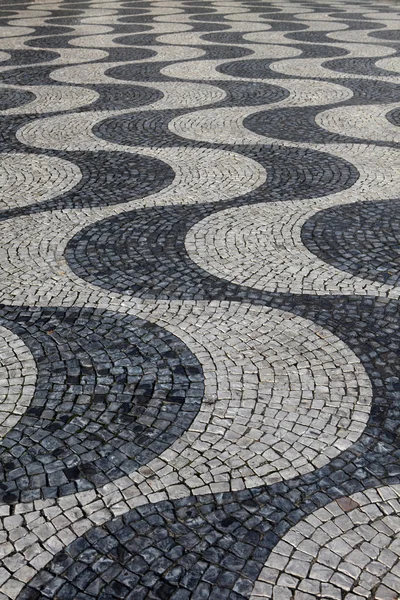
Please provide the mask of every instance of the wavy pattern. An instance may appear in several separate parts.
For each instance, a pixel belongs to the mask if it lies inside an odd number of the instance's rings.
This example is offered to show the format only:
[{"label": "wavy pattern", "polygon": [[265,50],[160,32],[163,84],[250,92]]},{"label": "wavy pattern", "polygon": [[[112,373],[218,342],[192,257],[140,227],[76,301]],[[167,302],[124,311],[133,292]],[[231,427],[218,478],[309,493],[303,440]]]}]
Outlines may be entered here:
[{"label": "wavy pattern", "polygon": [[37,377],[37,371],[33,356],[27,347],[20,338],[11,331],[0,325],[0,379],[2,383],[2,389],[0,411],[0,437],[3,438],[18,422],[29,406],[35,389]]},{"label": "wavy pattern", "polygon": [[[38,367],[38,378],[34,395],[26,413],[13,428],[12,436],[6,437],[0,454],[3,502],[28,501],[38,497],[38,489],[47,497],[61,495],[96,485],[103,485],[114,478],[123,476],[155,457],[187,429],[197,412],[203,395],[200,365],[178,338],[156,327],[135,318],[108,314],[99,315],[95,310],[48,309],[28,315],[29,311],[18,310],[15,314],[8,310],[5,317],[32,352]],[[25,450],[15,452],[15,447]]]},{"label": "wavy pattern", "polygon": [[[29,90],[23,90],[12,88],[15,94],[25,91],[29,93],[33,94],[37,97],[31,102],[26,103],[23,107],[19,106],[1,110],[0,114],[6,115],[15,114],[19,115],[24,114],[37,114],[51,112],[57,112],[67,110],[73,110],[91,104],[97,100],[99,96],[94,90],[88,90],[81,88],[70,87],[66,90],[61,88],[61,86],[29,86]],[[4,92],[9,91],[5,87]]]},{"label": "wavy pattern", "polygon": [[0,2],[0,112],[2,151],[0,155],[0,384],[0,587],[2,600],[65,599],[243,600],[265,598],[286,600],[392,598],[399,588],[398,452],[400,356],[399,311],[399,39],[400,17],[397,5],[373,0],[266,0],[110,0],[4,2]]},{"label": "wavy pattern", "polygon": [[78,165],[55,157],[47,157],[34,154],[10,153],[0,154],[0,206],[2,210],[45,202],[54,197],[75,187],[80,181],[82,177],[82,172]]},{"label": "wavy pattern", "polygon": [[[294,598],[317,595],[346,598],[359,597],[369,597],[372,593],[376,598],[387,597],[395,597],[397,590],[397,573],[400,555],[399,550],[399,541],[400,523],[397,511],[400,488],[396,486],[382,487],[342,498],[319,510],[289,531],[275,547],[269,558],[252,595],[252,600],[268,597],[272,594],[282,593]],[[328,527],[332,531],[333,537],[324,541]]]},{"label": "wavy pattern", "polygon": [[[29,592],[21,598],[28,598],[37,589],[44,589],[46,594],[75,594],[79,588],[88,597],[95,594],[128,597],[128,591],[145,598],[147,583],[162,567],[166,568],[165,577],[154,589],[155,597],[172,597],[182,588],[191,593],[217,598],[217,594],[227,597],[233,585],[234,593],[247,597],[251,589],[247,575],[267,551],[274,538],[273,532],[263,535],[261,523],[267,529],[266,518],[253,527],[248,522],[254,519],[258,499],[239,497],[234,517],[211,503],[200,505],[193,503],[188,507],[179,502],[162,504],[133,511],[122,519],[112,521],[108,528],[96,528],[52,562],[46,573],[47,585],[34,580]],[[397,535],[399,526],[396,511],[399,494],[399,486],[392,486],[339,500],[316,512],[316,518],[307,520],[292,530],[277,544],[264,569],[251,598],[268,598],[273,593],[300,598],[323,593],[328,598],[343,592],[348,597],[354,596],[348,592],[350,586],[365,594],[376,588],[377,597],[394,595],[397,578],[389,571],[398,564],[398,545],[390,543],[389,533]],[[230,568],[217,568],[209,563],[218,556],[218,551],[205,543],[203,548],[197,548],[202,529],[213,533],[226,543],[235,530],[240,530],[236,547],[231,549]],[[309,539],[310,535],[317,534],[324,540],[328,523],[335,528],[336,537],[325,547]],[[109,584],[104,574],[106,568],[119,570],[118,583]],[[353,517],[359,523],[352,532],[341,529]],[[88,565],[78,573],[70,569],[77,559],[81,565]],[[148,547],[143,547],[143,531],[150,529]],[[173,524],[176,512],[180,518],[180,528],[174,528]],[[166,570],[171,559],[178,564],[174,569]],[[383,577],[391,588],[383,584],[379,586],[379,577]],[[332,572],[335,585],[325,581]],[[168,547],[165,561],[160,560],[160,554],[165,554],[164,546]],[[315,556],[309,579],[305,576]],[[271,508],[271,515],[277,515],[277,506]],[[340,561],[339,552],[350,558]],[[281,584],[273,585],[280,574]],[[288,574],[283,573],[283,565],[287,565]],[[361,543],[361,549],[355,548],[357,542]],[[203,560],[195,562],[199,554]],[[132,551],[137,555],[132,559]]]}]

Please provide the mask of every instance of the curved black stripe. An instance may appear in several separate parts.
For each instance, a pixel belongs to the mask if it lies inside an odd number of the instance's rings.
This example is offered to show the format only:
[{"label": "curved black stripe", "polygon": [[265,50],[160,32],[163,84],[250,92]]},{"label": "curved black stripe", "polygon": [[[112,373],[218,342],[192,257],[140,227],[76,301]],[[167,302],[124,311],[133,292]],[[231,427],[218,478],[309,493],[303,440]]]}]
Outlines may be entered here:
[{"label": "curved black stripe", "polygon": [[0,313],[0,323],[16,333],[30,349],[37,364],[38,376],[34,396],[28,409],[11,431],[3,438],[0,450],[0,499],[4,503],[27,502],[41,498],[55,497],[102,485],[133,471],[157,456],[187,429],[199,409],[203,393],[202,369],[196,358],[179,339],[164,329],[135,317],[86,308],[47,308],[39,309],[3,307]]}]

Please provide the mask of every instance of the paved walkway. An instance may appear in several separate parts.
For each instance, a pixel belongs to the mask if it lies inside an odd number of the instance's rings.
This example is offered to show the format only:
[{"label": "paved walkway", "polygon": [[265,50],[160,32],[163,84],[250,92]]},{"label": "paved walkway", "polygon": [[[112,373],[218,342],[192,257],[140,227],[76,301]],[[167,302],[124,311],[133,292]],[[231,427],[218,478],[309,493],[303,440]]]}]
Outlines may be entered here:
[{"label": "paved walkway", "polygon": [[400,598],[400,334],[399,330],[400,262],[400,6],[386,1],[242,0],[0,0],[0,397],[0,599],[250,600],[395,600]]}]

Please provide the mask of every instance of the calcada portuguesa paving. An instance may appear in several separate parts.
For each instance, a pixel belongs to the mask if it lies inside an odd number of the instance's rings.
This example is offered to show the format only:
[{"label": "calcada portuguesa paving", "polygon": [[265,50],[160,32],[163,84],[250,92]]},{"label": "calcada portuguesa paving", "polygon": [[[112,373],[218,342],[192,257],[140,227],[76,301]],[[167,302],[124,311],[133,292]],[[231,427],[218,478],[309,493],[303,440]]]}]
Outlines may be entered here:
[{"label": "calcada portuguesa paving", "polygon": [[400,4],[384,0],[0,0],[0,248],[1,264],[0,287],[0,600],[158,600],[397,600],[400,596],[400,337],[399,333],[400,49]]}]

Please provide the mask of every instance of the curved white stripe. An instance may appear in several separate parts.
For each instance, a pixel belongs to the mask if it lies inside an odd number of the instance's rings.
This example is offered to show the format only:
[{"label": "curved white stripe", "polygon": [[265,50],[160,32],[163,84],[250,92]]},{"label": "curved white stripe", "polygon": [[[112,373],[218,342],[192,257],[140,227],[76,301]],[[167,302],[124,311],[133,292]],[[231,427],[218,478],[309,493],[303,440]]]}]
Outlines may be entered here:
[{"label": "curved white stripe", "polygon": [[395,600],[398,596],[398,573],[400,557],[400,520],[397,509],[400,498],[400,485],[391,485],[352,494],[329,503],[304,518],[287,532],[272,550],[254,587],[250,600],[264,600],[274,598],[291,598],[298,600],[317,597],[326,598],[341,598],[349,600],[368,598]]},{"label": "curved white stripe", "polygon": [[75,164],[59,158],[35,154],[8,154],[2,153],[0,157],[0,210],[4,210],[38,203],[55,197],[71,189],[80,181],[82,174],[80,170]]},{"label": "curved white stripe", "polygon": [[37,376],[37,371],[34,359],[29,349],[20,338],[11,331],[0,325],[0,439],[4,437],[16,424],[27,409],[34,393]]},{"label": "curved white stripe", "polygon": [[14,26],[15,27],[0,26],[0,38],[26,36],[33,33],[34,29],[30,27]]},{"label": "curved white stripe", "polygon": [[4,110],[0,110],[0,114],[5,115],[16,114],[14,115],[48,113],[74,109],[91,104],[99,98],[99,94],[93,90],[78,87],[66,86],[46,85],[48,86],[7,86],[2,89],[28,90],[36,95],[36,99],[24,105]]},{"label": "curved white stripe", "polygon": [[389,142],[400,143],[400,129],[386,119],[386,114],[392,110],[400,107],[400,103],[392,103],[394,104],[358,106],[347,106],[334,108],[318,113],[315,118],[315,123],[326,130],[331,132],[363,139],[373,142]]},{"label": "curved white stripe", "polygon": [[376,61],[375,65],[379,68],[385,69],[389,71],[392,71],[397,74],[400,74],[400,57],[395,57],[391,58],[387,58],[380,60]]},{"label": "curved white stripe", "polygon": [[315,201],[276,202],[233,208],[213,214],[193,226],[186,236],[185,244],[189,257],[203,269],[217,277],[238,284],[268,292],[326,295],[367,295],[400,298],[400,288],[356,277],[321,260],[304,246],[301,238],[302,228],[305,222],[320,210],[334,206],[334,202],[323,199]]}]

